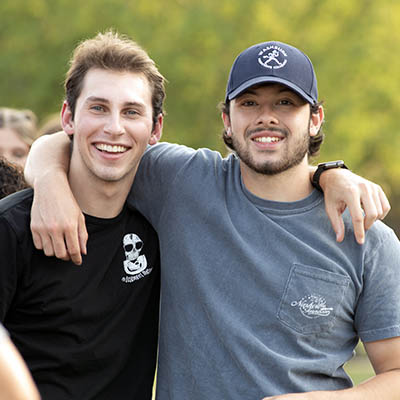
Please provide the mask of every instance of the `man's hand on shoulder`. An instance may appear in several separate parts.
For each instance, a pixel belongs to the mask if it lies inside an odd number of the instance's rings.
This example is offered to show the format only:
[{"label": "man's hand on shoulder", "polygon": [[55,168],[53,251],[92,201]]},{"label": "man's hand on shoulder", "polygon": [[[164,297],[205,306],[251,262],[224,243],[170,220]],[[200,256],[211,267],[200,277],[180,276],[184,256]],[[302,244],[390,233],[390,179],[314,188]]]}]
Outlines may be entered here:
[{"label": "man's hand on shoulder", "polygon": [[37,139],[33,144],[28,157],[25,169],[25,177],[28,183],[34,187],[34,199],[31,214],[31,227],[34,244],[37,249],[42,250],[48,256],[55,256],[64,260],[71,260],[78,265],[82,263],[82,254],[86,254],[86,243],[88,236],[83,215],[74,198],[70,189],[67,177],[70,157],[70,141],[63,131],[49,135],[45,135]]},{"label": "man's hand on shoulder", "polygon": [[65,190],[68,184],[65,174],[58,174],[52,170],[47,179],[37,180],[35,184],[34,199],[31,212],[31,228],[34,245],[38,250],[43,250],[46,256],[55,256],[66,261],[70,259],[79,266],[82,262],[82,254],[86,254],[86,243],[88,236],[84,217],[74,198],[69,190]]},{"label": "man's hand on shoulder", "polygon": [[339,243],[344,240],[344,225],[342,217],[344,210],[348,207],[353,223],[355,236],[358,243],[363,244],[365,237],[365,231],[369,229],[376,220],[384,218],[390,210],[390,204],[385,194],[380,186],[357,175],[346,169],[331,169],[323,172],[320,177],[320,184],[324,192],[326,208],[326,211],[336,234],[336,238]]}]

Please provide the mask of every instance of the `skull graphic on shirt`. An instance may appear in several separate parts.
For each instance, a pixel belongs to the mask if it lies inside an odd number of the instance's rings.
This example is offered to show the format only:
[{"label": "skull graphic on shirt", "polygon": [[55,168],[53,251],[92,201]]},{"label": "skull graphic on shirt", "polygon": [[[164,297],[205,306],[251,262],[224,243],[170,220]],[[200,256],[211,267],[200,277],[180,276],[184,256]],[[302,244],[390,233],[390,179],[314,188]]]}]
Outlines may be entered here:
[{"label": "skull graphic on shirt", "polygon": [[140,254],[143,247],[143,241],[136,234],[130,233],[124,236],[123,241],[123,246],[125,254],[124,269],[126,273],[130,275],[134,275],[138,274],[142,271],[147,268],[147,260],[145,255]]}]

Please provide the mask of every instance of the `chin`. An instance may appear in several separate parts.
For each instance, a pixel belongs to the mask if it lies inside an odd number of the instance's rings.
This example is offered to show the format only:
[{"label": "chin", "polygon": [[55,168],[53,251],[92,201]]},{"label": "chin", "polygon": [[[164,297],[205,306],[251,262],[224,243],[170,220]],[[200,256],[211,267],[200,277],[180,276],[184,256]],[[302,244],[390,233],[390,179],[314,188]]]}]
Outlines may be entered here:
[{"label": "chin", "polygon": [[134,173],[133,170],[125,171],[126,170],[122,171],[121,170],[117,171],[113,170],[115,171],[103,171],[103,172],[99,177],[102,181],[111,183],[114,182],[119,182],[129,180],[133,180]]}]

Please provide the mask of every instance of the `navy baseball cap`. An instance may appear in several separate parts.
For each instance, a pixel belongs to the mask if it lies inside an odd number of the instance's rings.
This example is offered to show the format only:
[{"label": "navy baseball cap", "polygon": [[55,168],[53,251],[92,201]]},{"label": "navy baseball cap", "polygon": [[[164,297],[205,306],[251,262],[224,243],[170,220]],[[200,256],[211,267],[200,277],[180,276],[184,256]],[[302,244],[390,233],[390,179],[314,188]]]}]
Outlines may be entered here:
[{"label": "navy baseball cap", "polygon": [[254,45],[243,51],[235,60],[231,69],[228,82],[225,101],[232,100],[250,87],[262,83],[271,82],[283,84],[291,89],[311,104],[315,104],[318,100],[318,93],[316,77],[313,66],[309,58],[300,50],[290,45],[275,41],[271,41]]}]

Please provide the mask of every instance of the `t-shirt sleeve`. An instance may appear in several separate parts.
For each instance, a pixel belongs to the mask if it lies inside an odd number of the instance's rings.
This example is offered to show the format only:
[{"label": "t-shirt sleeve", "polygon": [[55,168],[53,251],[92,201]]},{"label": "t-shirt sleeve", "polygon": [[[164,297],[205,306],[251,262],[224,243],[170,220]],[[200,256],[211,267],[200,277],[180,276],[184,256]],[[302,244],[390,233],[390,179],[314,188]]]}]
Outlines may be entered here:
[{"label": "t-shirt sleeve", "polygon": [[0,258],[1,262],[0,267],[0,321],[4,321],[6,315],[9,309],[15,295],[17,286],[17,274],[18,276],[17,268],[18,246],[17,238],[15,233],[8,223],[6,219],[0,216]]},{"label": "t-shirt sleeve", "polygon": [[363,289],[356,309],[355,322],[358,333],[362,341],[367,342],[400,336],[400,244],[393,230],[387,229],[378,241],[365,256],[364,284]]},{"label": "t-shirt sleeve", "polygon": [[140,211],[154,226],[159,219],[163,209],[163,205],[167,201],[170,190],[174,185],[180,170],[189,164],[197,151],[185,146],[166,143],[160,143],[148,148],[142,158],[130,193],[128,197],[128,203]]}]

